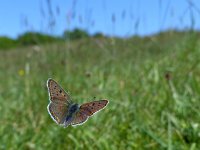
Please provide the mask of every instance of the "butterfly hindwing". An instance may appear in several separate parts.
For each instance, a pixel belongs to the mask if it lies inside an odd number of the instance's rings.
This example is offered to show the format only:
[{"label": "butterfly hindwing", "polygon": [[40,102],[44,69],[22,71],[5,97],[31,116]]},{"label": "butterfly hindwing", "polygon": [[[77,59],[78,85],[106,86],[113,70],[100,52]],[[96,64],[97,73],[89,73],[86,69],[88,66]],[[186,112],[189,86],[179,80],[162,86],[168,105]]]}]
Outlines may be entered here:
[{"label": "butterfly hindwing", "polygon": [[58,124],[64,124],[68,111],[68,109],[66,105],[64,104],[58,104],[50,102],[50,103],[47,107],[49,113],[54,121]]},{"label": "butterfly hindwing", "polygon": [[84,114],[80,111],[76,112],[76,114],[74,116],[74,118],[71,123],[72,126],[78,125],[82,124],[87,121],[88,117],[88,116]]},{"label": "butterfly hindwing", "polygon": [[52,79],[48,79],[47,84],[48,89],[49,93],[50,101],[52,101],[54,103],[60,104],[64,104],[65,102],[65,104],[69,103],[67,104],[71,103],[70,97],[68,93],[64,91],[60,85],[55,81]]}]

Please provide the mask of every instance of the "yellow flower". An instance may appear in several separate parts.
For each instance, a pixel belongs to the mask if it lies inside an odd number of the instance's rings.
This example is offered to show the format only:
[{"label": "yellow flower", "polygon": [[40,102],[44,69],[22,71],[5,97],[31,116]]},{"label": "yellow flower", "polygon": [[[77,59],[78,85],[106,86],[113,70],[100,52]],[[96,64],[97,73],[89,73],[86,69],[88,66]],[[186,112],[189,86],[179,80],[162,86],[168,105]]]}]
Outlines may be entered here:
[{"label": "yellow flower", "polygon": [[23,69],[20,69],[18,72],[19,76],[24,76],[25,72]]}]

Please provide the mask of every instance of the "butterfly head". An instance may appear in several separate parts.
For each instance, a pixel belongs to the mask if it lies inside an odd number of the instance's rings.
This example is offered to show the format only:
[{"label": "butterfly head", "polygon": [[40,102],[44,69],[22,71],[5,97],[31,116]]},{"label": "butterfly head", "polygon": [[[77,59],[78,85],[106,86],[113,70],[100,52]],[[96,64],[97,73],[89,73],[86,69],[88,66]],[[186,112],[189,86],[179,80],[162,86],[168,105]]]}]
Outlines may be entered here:
[{"label": "butterfly head", "polygon": [[69,109],[69,113],[72,114],[73,114],[79,110],[79,105],[75,103],[71,105]]}]

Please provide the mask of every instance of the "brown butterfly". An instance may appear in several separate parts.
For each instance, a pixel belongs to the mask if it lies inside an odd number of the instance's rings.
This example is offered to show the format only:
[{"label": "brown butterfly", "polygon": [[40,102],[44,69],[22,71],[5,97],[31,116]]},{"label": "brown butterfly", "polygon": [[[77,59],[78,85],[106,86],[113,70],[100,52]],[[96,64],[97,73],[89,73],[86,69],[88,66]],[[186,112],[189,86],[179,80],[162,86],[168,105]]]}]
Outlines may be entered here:
[{"label": "brown butterfly", "polygon": [[88,118],[97,112],[105,108],[109,101],[107,100],[101,100],[85,103],[79,106],[77,103],[73,103],[68,93],[64,91],[60,85],[55,81],[52,79],[48,79],[47,82],[47,86],[49,94],[49,98],[50,102],[47,107],[47,109],[49,113],[52,118],[57,124],[62,125],[65,127],[71,125],[73,126],[82,124],[87,121]]}]

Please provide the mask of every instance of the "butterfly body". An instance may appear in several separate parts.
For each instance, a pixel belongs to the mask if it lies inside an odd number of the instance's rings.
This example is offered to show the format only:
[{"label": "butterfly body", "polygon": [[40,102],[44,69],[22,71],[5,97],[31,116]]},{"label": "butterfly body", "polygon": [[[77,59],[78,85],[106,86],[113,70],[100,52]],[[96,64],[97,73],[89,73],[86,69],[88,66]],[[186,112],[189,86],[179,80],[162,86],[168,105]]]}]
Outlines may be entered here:
[{"label": "butterfly body", "polygon": [[73,104],[69,107],[69,114],[73,114],[79,110],[79,105],[75,103]]},{"label": "butterfly body", "polygon": [[67,115],[65,119],[64,125],[65,127],[71,124],[72,121],[74,117],[77,112],[78,110],[79,112],[79,105],[75,103],[76,104],[71,104],[73,105],[69,106],[69,110]]},{"label": "butterfly body", "polygon": [[47,109],[49,113],[52,118],[57,124],[62,125],[65,127],[71,125],[73,126],[82,124],[83,123],[91,116],[95,113],[103,109],[108,104],[108,100],[102,100],[85,103],[79,106],[78,104],[72,102],[70,96],[69,98],[69,94],[62,89],[61,86],[59,86],[57,82],[52,79],[48,79],[47,84],[47,86],[49,94],[50,102],[47,107]]}]

